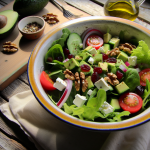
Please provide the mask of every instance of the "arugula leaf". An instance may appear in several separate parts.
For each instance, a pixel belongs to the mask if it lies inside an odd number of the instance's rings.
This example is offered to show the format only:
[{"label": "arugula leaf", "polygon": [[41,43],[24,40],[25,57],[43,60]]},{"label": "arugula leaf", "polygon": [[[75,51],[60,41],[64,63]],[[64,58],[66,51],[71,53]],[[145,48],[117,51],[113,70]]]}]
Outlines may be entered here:
[{"label": "arugula leaf", "polygon": [[143,99],[144,97],[142,107],[143,110],[147,109],[145,108],[147,103],[150,101],[150,99],[148,99],[148,98],[150,94],[150,83],[148,79],[146,79],[146,89],[144,90]]},{"label": "arugula leaf", "polygon": [[105,118],[101,113],[95,110],[95,108],[90,107],[83,105],[85,106],[81,106],[84,108],[84,112],[82,114],[83,118],[87,119],[85,120],[90,120],[94,121],[94,119],[99,117],[104,118]]},{"label": "arugula leaf", "polygon": [[68,114],[72,114],[73,112],[71,108],[72,107],[69,107],[65,102],[63,105],[64,107],[64,111]]},{"label": "arugula leaf", "polygon": [[102,89],[99,89],[98,94],[97,92],[97,97],[95,97],[91,99],[89,99],[88,103],[87,101],[87,106],[90,107],[95,108],[96,111],[99,109],[104,102],[105,100],[106,102],[106,91]]},{"label": "arugula leaf", "polygon": [[122,120],[121,117],[125,116],[129,116],[130,112],[128,111],[125,111],[121,112],[114,112],[115,116],[114,118],[113,116],[113,120],[116,121],[121,121]]},{"label": "arugula leaf", "polygon": [[150,51],[148,45],[143,41],[139,41],[139,44],[137,48],[135,49],[133,49],[131,57],[132,56],[137,56],[137,62],[138,64],[141,63],[149,64],[150,66]]}]

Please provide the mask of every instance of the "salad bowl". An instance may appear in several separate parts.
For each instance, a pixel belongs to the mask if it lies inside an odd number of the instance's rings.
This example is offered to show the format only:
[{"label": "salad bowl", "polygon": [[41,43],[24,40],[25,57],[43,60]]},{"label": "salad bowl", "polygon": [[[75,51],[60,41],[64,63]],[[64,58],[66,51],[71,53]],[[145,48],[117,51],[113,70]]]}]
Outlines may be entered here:
[{"label": "salad bowl", "polygon": [[150,46],[150,30],[149,30],[142,26],[134,22],[127,20],[119,18],[111,17],[105,17],[93,16],[91,17],[86,17],[73,20],[69,21],[58,26],[52,30],[47,33],[38,43],[33,50],[28,62],[28,78],[31,89],[34,95],[37,100],[44,108],[46,110],[57,118],[71,125],[86,129],[96,130],[103,131],[109,131],[126,129],[137,126],[150,120],[150,108],[148,108],[144,111],[143,112],[136,115],[125,120],[120,121],[116,122],[95,122],[83,120],[80,119],[70,115],[65,112],[61,109],[56,106],[50,99],[44,90],[40,82],[40,76],[42,72],[44,69],[44,58],[49,48],[53,42],[54,41],[60,38],[62,34],[62,29],[67,28],[72,32],[78,33],[80,35],[86,30],[89,28],[99,29],[102,33],[106,33],[109,27],[109,32],[114,36],[118,36],[121,31],[125,31],[126,35],[125,38],[127,39],[134,36],[138,39],[138,41],[142,40],[146,42],[149,48]]}]

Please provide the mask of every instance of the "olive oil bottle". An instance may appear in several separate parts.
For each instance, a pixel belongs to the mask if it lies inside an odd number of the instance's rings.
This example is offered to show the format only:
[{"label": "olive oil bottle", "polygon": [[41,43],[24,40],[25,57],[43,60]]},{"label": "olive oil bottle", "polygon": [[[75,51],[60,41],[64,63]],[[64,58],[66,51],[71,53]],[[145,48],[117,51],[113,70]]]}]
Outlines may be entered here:
[{"label": "olive oil bottle", "polygon": [[121,1],[111,2],[107,3],[104,7],[104,12],[106,16],[111,16],[118,17],[126,19],[133,21],[136,19],[139,13],[139,7],[137,7],[131,2],[133,1],[123,1],[119,0]]}]

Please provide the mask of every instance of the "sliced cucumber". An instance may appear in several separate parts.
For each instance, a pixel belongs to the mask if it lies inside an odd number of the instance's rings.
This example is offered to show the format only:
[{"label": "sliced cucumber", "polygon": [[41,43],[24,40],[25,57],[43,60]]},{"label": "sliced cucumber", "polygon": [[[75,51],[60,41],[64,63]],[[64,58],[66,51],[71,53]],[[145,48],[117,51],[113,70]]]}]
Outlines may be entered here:
[{"label": "sliced cucumber", "polygon": [[76,55],[80,52],[81,48],[80,49],[80,45],[82,42],[81,37],[76,33],[71,33],[69,36],[68,40],[67,41],[67,45],[69,50],[71,54],[75,56]]}]

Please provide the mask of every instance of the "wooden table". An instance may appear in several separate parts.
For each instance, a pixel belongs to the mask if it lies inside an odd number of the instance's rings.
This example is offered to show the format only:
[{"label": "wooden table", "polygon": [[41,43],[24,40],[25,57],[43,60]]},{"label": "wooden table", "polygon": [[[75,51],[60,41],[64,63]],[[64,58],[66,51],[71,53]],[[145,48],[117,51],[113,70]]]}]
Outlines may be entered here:
[{"label": "wooden table", "polygon": [[[36,150],[35,146],[34,145],[28,138],[24,133],[19,127],[19,126],[12,122],[10,122],[0,111],[0,149],[9,150],[9,149],[14,150],[14,149],[27,150],[25,149],[32,150]],[[10,97],[17,93],[28,90],[30,90],[30,89],[27,77],[27,71],[26,71],[17,78],[8,86],[1,91],[0,92],[0,105],[1,105],[8,102]],[[59,9],[49,2],[51,6],[55,9],[55,14],[60,14],[63,18],[59,24],[52,26],[51,26],[48,28],[49,30],[63,22],[69,21],[67,19],[63,17],[61,12]],[[12,0],[4,0],[0,1],[0,8],[1,8],[11,2]],[[95,14],[90,14],[92,13],[87,11],[89,10],[84,7],[84,12],[79,12],[83,14],[83,18],[85,16],[93,15]],[[140,20],[137,20],[137,22],[150,29],[149,22],[150,21],[146,21],[149,23],[144,22]],[[96,5],[97,5],[97,7],[101,7],[103,6],[98,6],[97,4],[93,4],[94,9]],[[102,8],[100,12],[102,16],[103,15],[103,11]],[[70,6],[69,7],[75,11],[76,11],[76,9]],[[105,0],[102,0],[102,5],[104,1]],[[12,4],[11,5],[14,3],[12,1]],[[91,3],[90,1],[88,2]],[[88,4],[90,5],[92,4]],[[95,13],[94,11],[93,13]]]}]

